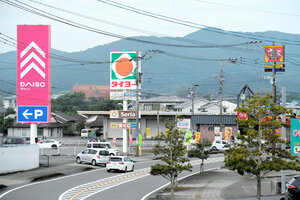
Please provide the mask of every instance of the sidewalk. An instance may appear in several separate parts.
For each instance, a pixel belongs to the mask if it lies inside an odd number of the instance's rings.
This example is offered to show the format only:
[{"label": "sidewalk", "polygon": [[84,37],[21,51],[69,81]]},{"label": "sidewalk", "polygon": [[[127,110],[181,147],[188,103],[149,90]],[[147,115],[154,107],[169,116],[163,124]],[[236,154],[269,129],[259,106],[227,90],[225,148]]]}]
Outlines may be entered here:
[{"label": "sidewalk", "polygon": [[[184,180],[179,181],[179,185],[181,188],[181,190],[175,192],[175,199],[178,200],[186,199],[191,200],[235,200],[256,200],[256,179],[246,175],[242,176],[232,171],[225,168],[222,168],[217,170],[207,171],[201,174],[196,174],[184,179]],[[269,177],[262,180],[262,200],[274,200],[279,199],[285,195],[276,194],[276,188],[274,180],[277,179],[276,181],[280,181],[280,172],[276,172],[271,174]],[[148,199],[155,200],[166,200],[170,198],[170,192],[165,189],[153,195]],[[294,171],[287,171],[286,181],[289,181],[296,172]]]}]

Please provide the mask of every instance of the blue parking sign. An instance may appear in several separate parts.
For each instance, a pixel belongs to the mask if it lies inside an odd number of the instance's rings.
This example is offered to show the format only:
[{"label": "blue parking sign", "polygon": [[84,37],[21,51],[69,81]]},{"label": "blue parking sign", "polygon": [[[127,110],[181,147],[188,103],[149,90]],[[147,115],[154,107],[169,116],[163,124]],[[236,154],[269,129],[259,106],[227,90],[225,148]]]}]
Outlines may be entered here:
[{"label": "blue parking sign", "polygon": [[17,109],[17,121],[20,122],[30,122],[28,123],[35,122],[48,122],[48,106],[18,106]]}]

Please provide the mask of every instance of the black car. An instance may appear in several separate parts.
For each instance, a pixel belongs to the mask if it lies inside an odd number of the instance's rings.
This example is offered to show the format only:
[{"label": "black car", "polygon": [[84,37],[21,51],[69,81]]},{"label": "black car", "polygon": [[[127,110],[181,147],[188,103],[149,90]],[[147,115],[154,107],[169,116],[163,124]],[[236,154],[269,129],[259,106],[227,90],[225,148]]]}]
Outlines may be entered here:
[{"label": "black car", "polygon": [[299,200],[300,198],[300,175],[296,176],[295,176],[287,183],[286,188],[286,199],[289,200]]}]

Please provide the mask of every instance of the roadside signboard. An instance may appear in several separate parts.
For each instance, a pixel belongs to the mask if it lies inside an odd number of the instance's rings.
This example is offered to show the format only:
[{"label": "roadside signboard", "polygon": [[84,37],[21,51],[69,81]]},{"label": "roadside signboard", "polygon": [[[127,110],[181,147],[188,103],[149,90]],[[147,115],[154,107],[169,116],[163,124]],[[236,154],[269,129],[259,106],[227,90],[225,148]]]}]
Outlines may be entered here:
[{"label": "roadside signboard", "polygon": [[241,120],[248,120],[248,114],[246,113],[239,112],[237,113],[238,115],[238,119]]},{"label": "roadside signboard", "polygon": [[229,140],[232,135],[232,127],[225,127],[225,140]]},{"label": "roadside signboard", "polygon": [[198,144],[200,140],[201,134],[201,132],[196,132],[195,143]]},{"label": "roadside signboard", "polygon": [[[285,46],[283,45],[276,45],[274,46],[275,50],[275,57],[274,62],[284,62],[285,60]],[[273,52],[273,46],[271,45],[269,46],[265,46],[265,62],[272,62]]]},{"label": "roadside signboard", "polygon": [[177,128],[182,129],[189,129],[190,127],[190,119],[184,119],[178,122],[177,123]]},{"label": "roadside signboard", "polygon": [[294,155],[300,155],[300,119],[293,118],[292,120],[291,118],[291,154]]},{"label": "roadside signboard", "polygon": [[125,92],[110,92],[110,100],[136,100],[136,92],[132,92],[129,91]]},{"label": "roadside signboard", "polygon": [[136,111],[129,111],[115,110],[111,110],[110,113],[110,118],[122,118],[131,119],[135,119],[136,117]]},{"label": "roadside signboard", "polygon": [[[111,62],[110,67],[110,89],[113,90],[117,89],[118,90],[125,90],[129,89],[132,90],[136,89],[136,78],[137,70],[136,72],[137,67],[136,60],[137,57],[136,52],[111,52],[110,57]],[[139,72],[141,68],[140,64],[139,63]]]},{"label": "roadside signboard", "polygon": [[[285,72],[285,64],[275,64],[275,68],[276,72]],[[265,64],[265,66],[264,71],[267,72],[272,72],[272,68],[273,66],[269,64]]]},{"label": "roadside signboard", "polygon": [[136,128],[136,124],[134,123],[121,123],[111,122],[111,128],[127,129],[134,129]]},{"label": "roadside signboard", "polygon": [[51,108],[51,91],[50,62],[50,25],[17,25],[17,38],[18,42],[17,51],[17,122],[29,122],[27,123],[41,122],[45,123],[50,122]]}]

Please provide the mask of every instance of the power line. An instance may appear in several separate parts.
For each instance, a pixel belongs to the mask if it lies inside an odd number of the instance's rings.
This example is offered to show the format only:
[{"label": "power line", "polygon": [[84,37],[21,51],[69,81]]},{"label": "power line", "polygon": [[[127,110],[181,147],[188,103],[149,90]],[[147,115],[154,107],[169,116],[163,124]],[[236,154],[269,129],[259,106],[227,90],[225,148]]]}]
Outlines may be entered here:
[{"label": "power line", "polygon": [[[291,42],[300,42],[300,41],[297,41],[279,38],[272,37],[258,36],[254,36],[253,34],[243,33],[231,31],[226,31],[213,27],[188,21],[178,19],[178,18],[169,17],[164,15],[158,14],[140,9],[136,8],[117,2],[109,0],[96,0],[99,2],[119,8],[125,10],[139,14],[153,18],[173,23],[189,27],[217,33],[234,36],[238,37],[254,39],[255,40],[259,40],[256,38],[266,38],[262,40],[264,40],[270,42],[274,40],[279,41],[288,41],[283,43],[286,43],[284,44],[300,45],[300,44],[290,43]],[[205,28],[207,29],[202,29]]]},{"label": "power line", "polygon": [[14,0],[20,4],[17,4],[7,0],[0,0],[1,1],[7,4],[12,6],[29,12],[52,20],[81,29],[100,34],[112,37],[114,37],[131,41],[162,46],[176,47],[183,48],[217,48],[220,46],[224,47],[241,46],[245,44],[245,43],[232,44],[228,45],[183,45],[177,44],[163,43],[140,39],[127,37],[98,29],[85,25],[69,20],[63,18],[37,8],[16,0]]}]

